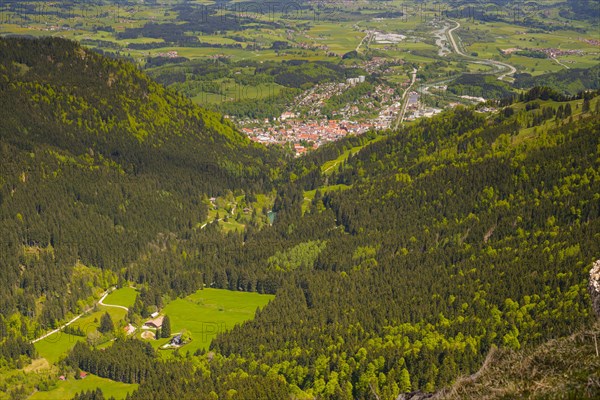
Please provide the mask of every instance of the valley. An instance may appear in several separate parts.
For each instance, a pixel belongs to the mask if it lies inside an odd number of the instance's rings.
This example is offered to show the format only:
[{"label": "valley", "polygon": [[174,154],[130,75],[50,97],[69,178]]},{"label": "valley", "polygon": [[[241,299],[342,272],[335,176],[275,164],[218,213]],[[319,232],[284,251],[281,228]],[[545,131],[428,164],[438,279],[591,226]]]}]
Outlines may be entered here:
[{"label": "valley", "polygon": [[[434,93],[425,89],[442,82],[447,83],[466,74],[494,74],[501,81],[513,82],[515,75],[536,76],[565,69],[592,67],[600,55],[592,27],[586,19],[566,20],[561,7],[511,4],[501,5],[489,4],[478,9],[469,3],[430,4],[392,1],[383,7],[376,2],[362,1],[353,5],[304,2],[289,4],[282,2],[226,3],[222,5],[194,2],[124,3],[101,2],[45,5],[5,3],[0,11],[4,22],[0,32],[35,36],[48,34],[72,39],[103,53],[132,60],[142,66],[158,81],[183,93],[196,103],[222,113],[233,120],[253,140],[266,144],[293,144],[295,155],[301,155],[331,141],[370,130],[396,129],[399,119],[404,121],[402,99],[406,97],[413,69],[418,69],[415,107],[407,111],[408,120],[434,115],[442,109],[499,98],[496,93],[474,85],[462,86],[459,90]],[[356,87],[348,82],[359,75],[367,78]],[[334,71],[312,66],[337,66]]]},{"label": "valley", "polygon": [[315,399],[508,398],[597,398],[600,394],[597,349],[598,322],[588,291],[590,272],[600,253],[600,91],[594,0],[539,3],[446,1],[437,3],[362,0],[357,2],[204,2],[196,1],[1,2],[0,11],[0,280],[0,399]]},{"label": "valley", "polygon": [[[253,316],[256,310],[266,305],[274,296],[206,288],[184,298],[171,301],[160,311],[160,315],[169,315],[172,322],[172,334],[167,338],[155,338],[156,330],[147,327],[143,320],[127,322],[127,308],[134,305],[138,292],[129,286],[121,289],[112,288],[104,293],[93,309],[66,324],[83,335],[66,333],[65,325],[32,341],[35,345],[38,357],[31,366],[24,369],[25,373],[47,374],[51,377],[42,388],[34,392],[30,398],[41,399],[71,398],[77,393],[98,388],[102,389],[104,395],[124,398],[139,386],[135,384],[124,384],[90,374],[80,378],[79,372],[66,373],[61,361],[67,356],[76,343],[81,341],[91,343],[95,340],[100,348],[107,346],[115,339],[97,337],[98,322],[103,314],[112,308],[121,309],[110,313],[116,327],[116,331],[124,331],[123,335],[115,332],[116,337],[121,339],[126,336],[149,342],[155,350],[161,348],[175,337],[186,331],[193,340],[181,347],[181,351],[193,353],[200,349],[207,350],[211,341],[216,335],[224,333]],[[164,357],[174,357],[173,350],[161,350],[160,354]],[[26,376],[20,380],[22,384],[28,384]],[[5,374],[0,379],[9,379]],[[127,332],[129,326],[134,328]],[[144,332],[152,333],[146,336]]]}]

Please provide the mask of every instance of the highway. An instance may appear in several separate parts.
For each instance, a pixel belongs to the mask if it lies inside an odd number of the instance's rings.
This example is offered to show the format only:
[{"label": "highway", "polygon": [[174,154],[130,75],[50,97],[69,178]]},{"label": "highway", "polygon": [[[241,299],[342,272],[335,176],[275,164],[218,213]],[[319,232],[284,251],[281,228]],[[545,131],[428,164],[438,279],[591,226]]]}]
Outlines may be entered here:
[{"label": "highway", "polygon": [[462,52],[459,47],[454,37],[453,32],[461,26],[459,22],[451,20],[449,21],[456,23],[456,26],[452,28],[447,31],[447,36],[454,50],[457,54],[470,59],[477,60],[473,62],[482,64],[491,65],[498,69],[500,71],[509,70],[503,73],[498,76],[498,80],[504,80],[508,75],[512,75],[517,72],[516,68],[509,64],[493,60],[487,59],[479,59],[476,57],[468,55]]}]

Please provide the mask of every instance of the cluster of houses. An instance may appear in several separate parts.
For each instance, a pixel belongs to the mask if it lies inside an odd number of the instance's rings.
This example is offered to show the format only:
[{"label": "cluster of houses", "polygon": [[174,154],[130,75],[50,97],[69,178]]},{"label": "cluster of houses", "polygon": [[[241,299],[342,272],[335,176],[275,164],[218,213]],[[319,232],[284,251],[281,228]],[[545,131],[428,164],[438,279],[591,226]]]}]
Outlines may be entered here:
[{"label": "cluster of houses", "polygon": [[167,58],[178,58],[178,52],[176,51],[167,51],[169,52],[159,53],[158,52],[157,56]]},{"label": "cluster of houses", "polygon": [[500,51],[505,55],[509,55],[516,52],[524,50],[537,51],[545,54],[549,58],[554,58],[562,56],[575,55],[582,55],[585,53],[581,50],[577,49],[568,49],[548,48],[532,49],[526,48],[528,49],[514,48],[507,48]]},{"label": "cluster of houses", "polygon": [[383,122],[378,123],[372,121],[360,122],[344,120],[329,120],[324,119],[313,121],[292,121],[284,126],[273,126],[266,128],[259,127],[251,128],[242,128],[242,130],[251,140],[265,144],[275,144],[294,143],[294,147],[297,156],[303,154],[310,149],[315,149],[327,142],[338,140],[349,135],[356,135],[364,133],[372,129],[381,129],[388,126]]},{"label": "cluster of houses", "polygon": [[581,39],[580,37],[580,40],[588,44],[595,46],[600,46],[600,40],[594,39]]},{"label": "cluster of houses", "polygon": [[[164,321],[164,316],[160,315],[156,312],[152,314],[150,319],[144,323],[144,329],[161,329]],[[161,346],[161,349],[177,348],[185,344],[183,341],[181,332],[171,338],[169,342]]]},{"label": "cluster of houses", "polygon": [[[366,76],[362,75],[355,78],[350,78],[342,83],[328,83],[320,84],[308,90],[296,98],[292,108],[282,113],[280,117],[273,120],[243,120],[237,121],[238,125],[242,126],[241,130],[252,140],[264,144],[279,144],[292,143],[297,157],[312,149],[316,149],[326,142],[336,141],[349,135],[358,135],[371,130],[387,129],[395,119],[401,107],[400,96],[395,89],[384,85],[375,86],[372,95],[378,99],[378,105],[374,104],[371,96],[366,96],[355,102],[346,104],[341,108],[333,112],[330,120],[321,113],[325,102],[331,97],[342,93],[354,85],[365,82]],[[363,109],[372,109],[376,107],[381,110],[378,115],[372,118],[359,118],[364,114]]]},{"label": "cluster of houses", "polygon": [[[79,374],[79,379],[85,379],[88,375],[88,373],[83,371],[80,371]],[[58,379],[62,381],[66,381],[67,380],[67,376],[63,375],[60,375]]]},{"label": "cluster of houses", "polygon": [[364,83],[365,81],[365,76],[361,75],[360,76],[353,78],[348,78],[346,81],[347,84],[352,86],[357,84],[360,83]]},{"label": "cluster of houses", "polygon": [[[143,329],[159,329],[163,326],[164,317],[156,312],[151,315],[151,319],[150,319],[144,323]],[[172,337],[170,341],[166,344],[160,347],[166,349],[173,348],[177,348],[185,344],[183,341],[181,332]],[[133,334],[137,329],[131,324],[129,324],[123,328],[126,334],[129,335]],[[85,379],[88,375],[88,373],[84,371],[79,371],[79,379]],[[69,378],[65,375],[61,375],[57,378],[62,381],[65,381]]]}]

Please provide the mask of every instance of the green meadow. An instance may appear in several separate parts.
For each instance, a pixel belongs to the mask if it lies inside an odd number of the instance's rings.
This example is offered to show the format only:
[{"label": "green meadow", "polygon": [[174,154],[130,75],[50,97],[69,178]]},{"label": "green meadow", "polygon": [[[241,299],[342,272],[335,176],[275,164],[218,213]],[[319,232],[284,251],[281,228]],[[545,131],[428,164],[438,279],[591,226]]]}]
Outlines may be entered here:
[{"label": "green meadow", "polygon": [[[197,292],[184,298],[172,301],[162,310],[161,314],[170,316],[172,333],[176,333],[186,329],[191,333],[193,340],[181,349],[193,353],[198,349],[207,349],[212,339],[219,333],[229,330],[236,325],[253,318],[257,309],[265,306],[274,296],[255,293],[239,292],[208,288]],[[65,381],[58,381],[51,391],[37,391],[30,399],[53,399],[72,398],[75,393],[100,387],[107,399],[113,396],[117,399],[121,399],[137,388],[137,385],[125,384],[91,375],[81,381],[70,377]],[[58,332],[34,344],[39,356],[47,360],[49,364],[54,364],[67,355],[77,342],[86,340],[85,337]],[[125,319],[126,311],[119,308],[98,305],[97,311],[90,312],[71,324],[74,327],[79,327],[86,333],[97,330],[102,315],[108,311],[117,327]],[[135,300],[137,292],[134,288],[126,287],[114,291],[105,298],[104,303],[127,307],[131,306]],[[170,339],[150,340],[153,347],[157,348]],[[160,351],[161,356],[168,357],[172,351]],[[98,347],[110,346],[112,342],[108,342]],[[137,334],[138,339],[143,330],[139,330]]]},{"label": "green meadow", "polygon": [[118,400],[123,399],[130,393],[137,389],[138,384],[128,384],[114,381],[109,379],[103,378],[93,375],[89,375],[83,379],[76,379],[72,376],[67,377],[66,381],[58,381],[55,388],[49,391],[38,391],[28,398],[34,400],[44,400],[69,399],[73,398],[75,394],[83,391],[94,390],[99,387],[107,399],[113,397]]},{"label": "green meadow", "polygon": [[[58,361],[72,349],[76,342],[86,340],[86,337],[77,336],[61,332],[57,332],[42,340],[35,343],[35,347],[40,357],[46,358],[50,364]],[[109,313],[116,326],[125,318],[127,312],[119,308],[98,306],[98,310],[85,315],[70,325],[75,328],[80,327],[86,334],[93,331],[98,328],[100,319],[105,312]],[[117,293],[115,298],[127,296]],[[107,304],[113,304],[106,300]],[[117,292],[125,289],[119,289]]]},{"label": "green meadow", "polygon": [[559,61],[568,61],[567,65],[571,68],[585,68],[597,64],[597,49],[594,45],[586,43],[583,39],[594,39],[594,30],[582,22],[575,23],[586,29],[588,33],[583,33],[572,30],[559,30],[551,32],[543,32],[529,33],[527,28],[521,26],[498,22],[490,23],[476,22],[465,20],[460,20],[461,28],[456,32],[460,38],[464,35],[485,38],[484,40],[476,40],[464,48],[468,52],[476,52],[479,58],[499,60],[513,65],[522,72],[526,72],[535,75],[558,71],[565,68],[550,59],[540,59],[521,56],[514,53],[509,56],[501,56],[501,50],[516,48],[523,49],[537,49],[554,48],[564,50],[582,50],[582,55],[564,56],[558,57]]},{"label": "green meadow", "polygon": [[[209,206],[208,215],[206,221],[197,224],[195,228],[199,229],[205,224],[211,223],[218,219],[219,227],[225,232],[235,231],[239,232],[243,232],[246,226],[253,218],[253,214],[256,213],[257,221],[259,225],[267,222],[267,216],[263,211],[271,209],[274,201],[274,194],[257,194],[255,202],[246,203],[243,195],[233,198],[218,197],[215,202],[216,208],[211,205]],[[249,208],[249,212],[244,212],[244,208]],[[227,221],[223,220],[227,215]]]},{"label": "green meadow", "polygon": [[[305,212],[308,210],[315,196],[317,188],[313,190],[307,191],[304,192],[304,197],[302,205],[302,211]],[[344,190],[350,189],[352,187],[344,184],[335,184],[337,185],[323,186],[318,189],[321,193],[323,193]]]},{"label": "green meadow", "polygon": [[341,54],[354,50],[366,34],[365,33],[354,30],[352,26],[339,23],[320,23],[314,25],[308,32],[307,39],[314,42],[327,45],[331,51]]},{"label": "green meadow", "polygon": [[[191,333],[192,341],[188,344],[182,347],[180,351],[192,353],[199,349],[207,349],[211,341],[217,334],[231,329],[236,325],[253,318],[257,309],[263,307],[274,298],[274,295],[265,295],[252,292],[239,292],[220,289],[206,288],[184,298],[171,301],[160,313],[164,315],[168,315],[171,321],[171,332],[176,333],[186,329]],[[154,347],[159,347],[170,339],[152,340]],[[161,352],[167,353],[171,350],[161,350]]]},{"label": "green meadow", "polygon": [[74,346],[79,341],[85,341],[84,337],[67,334],[63,332],[58,332],[40,341],[35,343],[35,347],[40,357],[47,359],[49,363],[56,363],[59,359],[67,354]]},{"label": "green meadow", "polygon": [[137,290],[131,287],[125,287],[116,290],[109,294],[103,301],[105,304],[118,305],[126,307],[131,307],[134,303],[138,293]]},{"label": "green meadow", "polygon": [[[539,144],[538,142],[531,140],[537,137],[547,134],[551,127],[556,125],[556,119],[545,120],[540,126],[521,129],[517,135],[511,138],[512,144],[515,145],[525,143]],[[572,115],[573,119],[579,118],[582,113],[583,100],[574,100],[569,102],[572,108]],[[557,102],[550,100],[540,102],[540,107],[551,107],[556,110],[560,105],[564,106],[566,102]],[[600,99],[596,98],[590,102],[590,109],[594,110],[600,100]],[[519,111],[524,109],[523,104],[518,107],[515,107],[515,111]]]}]

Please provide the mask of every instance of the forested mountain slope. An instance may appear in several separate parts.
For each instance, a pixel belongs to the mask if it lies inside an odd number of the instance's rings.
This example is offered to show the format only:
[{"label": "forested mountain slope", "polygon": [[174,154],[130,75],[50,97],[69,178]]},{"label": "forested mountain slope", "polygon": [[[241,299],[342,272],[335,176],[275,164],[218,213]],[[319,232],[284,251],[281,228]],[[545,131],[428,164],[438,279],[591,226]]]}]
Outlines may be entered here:
[{"label": "forested mountain slope", "polygon": [[[3,283],[0,293],[0,311],[5,317],[17,311],[48,327],[78,308],[78,300],[90,296],[93,290],[87,283],[106,288],[115,275],[73,267],[77,264],[117,271],[147,251],[148,244],[168,236],[182,237],[206,218],[207,206],[201,199],[222,193],[227,189],[267,190],[276,155],[252,143],[219,115],[201,109],[182,96],[155,83],[129,63],[113,60],[84,49],[74,42],[52,38],[37,40],[6,38],[0,40],[0,210],[0,279]],[[28,331],[25,322],[21,331]]]},{"label": "forested mountain slope", "polygon": [[[475,369],[493,344],[515,348],[563,335],[588,321],[590,308],[586,290],[587,272],[600,249],[599,146],[598,116],[588,114],[575,123],[559,119],[550,126],[524,129],[539,111],[527,112],[521,103],[510,112],[489,118],[468,110],[458,110],[420,124],[363,149],[344,166],[335,183],[354,185],[350,190],[325,194],[314,206],[335,232],[326,238],[327,246],[316,258],[313,270],[300,272],[281,295],[253,321],[213,342],[216,349],[225,354],[238,354],[272,362],[290,382],[311,386],[319,393],[334,376],[342,393],[352,381],[353,387],[346,397],[373,397],[371,385],[387,399],[399,389],[417,388],[429,391],[452,380],[458,373]],[[300,375],[293,363],[311,366]]]},{"label": "forested mountain slope", "polygon": [[[600,107],[596,91],[569,98],[538,87],[521,96],[521,102],[498,104],[499,111],[486,114],[460,107],[414,124],[367,144],[365,138],[353,138],[327,147],[273,172],[264,167],[277,164],[276,155],[251,145],[220,120],[150,82],[133,67],[83,52],[70,42],[39,41],[29,50],[24,41],[4,45],[2,112],[2,181],[0,207],[2,243],[1,278],[10,284],[2,291],[1,315],[19,315],[0,320],[11,334],[28,336],[25,328],[37,321],[48,326],[78,306],[76,299],[90,295],[89,281],[103,287],[119,278],[144,287],[132,309],[133,314],[204,286],[274,293],[277,297],[255,314],[256,318],[214,338],[210,350],[185,355],[185,347],[167,362],[149,344],[134,340],[118,340],[107,349],[95,349],[80,341],[63,364],[122,382],[141,384],[131,398],[346,399],[396,399],[400,393],[416,390],[432,392],[478,370],[491,349],[525,350],[590,326],[593,321],[587,288],[588,271],[600,252]],[[202,194],[237,188],[255,192],[277,187],[275,223],[262,229],[249,224],[245,232],[225,234],[213,224],[197,229],[206,212]],[[365,147],[329,172],[322,171],[323,162],[337,158],[347,145]],[[72,76],[60,82],[56,70],[73,64],[86,81]],[[600,388],[574,386],[574,397],[597,396]],[[111,89],[130,77],[130,83],[111,97]],[[317,190],[304,212],[305,190]],[[74,266],[78,261],[105,269]],[[147,102],[128,102],[132,97],[147,98]],[[335,185],[346,185],[343,191],[327,190]]]},{"label": "forested mountain slope", "polygon": [[[258,392],[248,383],[256,378],[272,389],[270,398],[280,398],[286,391],[300,398],[392,399],[409,390],[433,391],[451,383],[458,376],[476,372],[492,347],[524,350],[570,333],[593,322],[587,287],[588,272],[600,249],[600,138],[597,99],[593,93],[563,102],[545,102],[543,107],[533,106],[545,90],[534,90],[527,95],[528,102],[516,103],[491,116],[460,108],[414,125],[364,148],[327,181],[352,185],[349,190],[317,194],[307,213],[301,214],[302,193],[295,184],[280,189],[276,206],[280,212],[273,227],[247,236],[243,247],[230,253],[239,268],[259,264],[271,272],[278,296],[255,319],[214,339],[208,357],[201,352],[185,362],[198,364],[196,376],[174,371],[169,385],[159,374],[144,380],[134,398],[146,398],[150,395],[206,398],[235,390],[238,398],[250,398]],[[576,385],[569,387],[575,397],[594,397],[600,393],[600,387],[580,385],[584,376],[575,376]],[[299,168],[318,181],[322,178],[310,171],[310,161],[301,161]],[[86,353],[80,348],[74,355],[81,366]]]},{"label": "forested mountain slope", "polygon": [[522,88],[530,88],[536,86],[545,86],[550,87],[560,92],[571,94],[575,94],[582,91],[591,89],[598,90],[600,83],[599,79],[600,73],[600,65],[586,69],[571,69],[552,73],[544,74],[534,77],[528,74],[518,74],[515,81],[515,87]]}]

